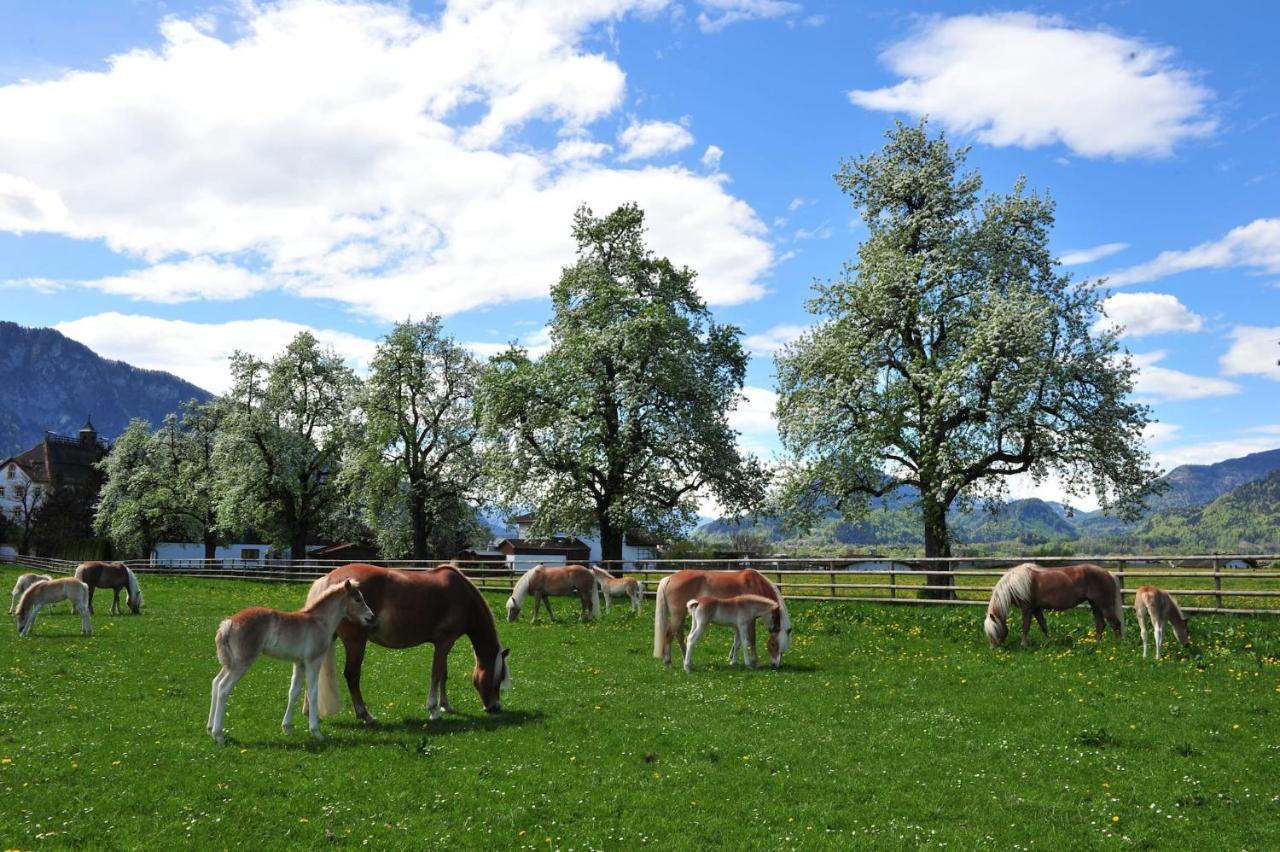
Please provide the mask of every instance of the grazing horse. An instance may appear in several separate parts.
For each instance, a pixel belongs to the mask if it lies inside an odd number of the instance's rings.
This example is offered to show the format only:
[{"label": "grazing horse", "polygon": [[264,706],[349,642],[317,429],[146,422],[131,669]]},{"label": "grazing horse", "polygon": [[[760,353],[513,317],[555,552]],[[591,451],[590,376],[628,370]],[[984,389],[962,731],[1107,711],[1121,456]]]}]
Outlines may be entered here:
[{"label": "grazing horse", "polygon": [[[323,595],[326,589],[349,579],[357,579],[366,598],[378,613],[378,622],[371,627],[348,620],[341,621],[337,630],[346,650],[344,674],[357,717],[369,724],[375,723],[364,702],[360,687],[362,665],[368,641],[393,649],[411,648],[430,641],[435,647],[427,705],[430,719],[440,719],[441,710],[453,712],[446,695],[447,659],[456,640],[465,634],[472,645],[475,657],[472,679],[486,712],[496,713],[501,710],[501,690],[511,684],[507,660],[509,649],[501,647],[493,614],[485,597],[463,573],[451,564],[424,571],[403,571],[356,563],[338,567],[313,583],[307,600]],[[330,647],[320,671],[319,711],[324,717],[338,712],[342,705],[336,678],[336,650]]]},{"label": "grazing horse", "polygon": [[772,667],[777,668],[780,664],[781,657],[780,642],[782,606],[778,601],[760,596],[747,594],[726,598],[703,596],[687,602],[687,610],[693,621],[693,626],[688,637],[684,660],[684,671],[691,671],[692,652],[697,641],[709,625],[718,624],[732,626],[735,631],[735,640],[731,649],[730,665],[736,665],[736,652],[739,647],[743,648],[744,664],[755,669],[758,663],[753,642],[748,641],[747,631],[761,616],[770,615],[769,636],[767,646]]},{"label": "grazing horse", "polygon": [[544,604],[550,618],[554,621],[549,599],[551,595],[576,595],[580,600],[584,618],[588,615],[595,617],[599,615],[600,582],[598,577],[589,569],[581,565],[570,565],[549,568],[539,563],[523,574],[516,584],[506,604],[509,622],[516,622],[524,603],[529,594],[536,596],[532,621],[537,622],[539,606]]},{"label": "grazing horse", "polygon": [[25,590],[38,581],[47,581],[53,578],[49,575],[41,575],[33,573],[25,573],[18,577],[12,590],[11,595],[11,604],[8,613],[13,615],[16,611],[18,602]]},{"label": "grazing horse", "polygon": [[[656,599],[653,654],[667,665],[671,665],[671,643],[674,638],[679,642],[682,652],[688,654],[682,630],[689,602],[703,596],[727,598],[745,594],[758,595],[777,602],[780,606],[777,663],[790,646],[792,627],[786,604],[777,586],[755,569],[748,568],[738,571],[716,571],[685,569],[663,578],[656,591]],[[755,626],[754,619],[748,626],[746,638],[751,656],[755,656]],[[731,650],[731,660],[738,649],[739,638],[736,634]]]},{"label": "grazing horse", "polygon": [[1044,569],[1028,562],[1007,570],[993,589],[983,627],[993,648],[1001,645],[1009,635],[1005,618],[1013,605],[1022,610],[1021,647],[1026,647],[1031,620],[1034,616],[1046,637],[1048,633],[1042,610],[1067,610],[1087,601],[1092,609],[1098,638],[1104,634],[1104,619],[1112,628],[1117,638],[1123,637],[1123,606],[1120,586],[1110,573],[1097,565],[1084,564]]},{"label": "grazing horse", "polygon": [[299,612],[286,612],[260,607],[247,608],[221,622],[215,636],[217,656],[222,668],[212,681],[212,697],[207,729],[219,745],[225,744],[224,724],[227,698],[235,685],[262,654],[294,663],[288,701],[282,723],[284,734],[291,734],[293,709],[300,692],[305,671],[309,699],[309,730],[316,740],[322,740],[316,709],[317,674],[326,651],[332,647],[334,631],[344,617],[366,625],[374,623],[375,615],[366,602],[357,584],[350,580],[320,595]]},{"label": "grazing horse", "polygon": [[109,588],[113,590],[113,601],[110,614],[120,614],[119,597],[121,589],[127,589],[127,603],[133,614],[140,614],[143,603],[143,597],[138,585],[135,573],[122,562],[89,561],[80,563],[75,570],[75,577],[88,585],[89,591],[89,606],[91,614],[93,597],[97,587]]},{"label": "grazing horse", "polygon": [[615,597],[626,597],[630,599],[633,612],[638,613],[642,607],[643,587],[641,582],[632,577],[615,578],[608,570],[593,565],[592,571],[596,574],[601,586],[601,591],[605,604],[606,612],[611,611],[611,599]]},{"label": "grazing horse", "polygon": [[1176,601],[1171,595],[1155,586],[1145,585],[1137,590],[1134,604],[1135,614],[1139,627],[1143,645],[1143,658],[1147,656],[1148,647],[1146,622],[1149,617],[1154,629],[1155,639],[1155,659],[1160,659],[1165,625],[1172,622],[1175,634],[1183,648],[1188,647],[1189,641],[1187,626],[1189,619],[1183,616],[1182,612]]},{"label": "grazing horse", "polygon": [[82,621],[82,631],[84,635],[92,635],[88,604],[89,589],[86,585],[73,577],[63,577],[58,579],[37,581],[28,587],[20,599],[16,617],[18,631],[20,636],[26,636],[31,632],[39,611],[43,606],[63,600],[68,600],[74,610],[80,613]]}]

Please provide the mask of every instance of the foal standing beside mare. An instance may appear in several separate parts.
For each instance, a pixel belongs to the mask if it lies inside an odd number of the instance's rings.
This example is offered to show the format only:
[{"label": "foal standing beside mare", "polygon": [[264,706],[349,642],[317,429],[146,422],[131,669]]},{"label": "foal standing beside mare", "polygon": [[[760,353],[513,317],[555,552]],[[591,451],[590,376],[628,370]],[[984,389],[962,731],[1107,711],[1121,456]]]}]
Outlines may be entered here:
[{"label": "foal standing beside mare", "polygon": [[27,636],[31,632],[39,611],[43,606],[68,599],[74,611],[78,611],[82,620],[82,631],[84,635],[92,635],[88,603],[89,589],[83,582],[72,577],[63,577],[56,579],[39,581],[30,585],[23,594],[19,602],[16,618],[19,636]]},{"label": "foal standing beside mare", "polygon": [[342,585],[329,590],[299,612],[286,612],[260,607],[247,608],[221,622],[215,636],[217,656],[222,667],[213,680],[208,730],[219,745],[225,744],[224,724],[227,698],[235,685],[261,655],[293,662],[293,673],[282,728],[285,734],[291,733],[293,709],[300,692],[305,670],[309,699],[309,729],[315,740],[321,740],[316,706],[317,675],[326,651],[332,647],[334,631],[345,617],[369,626],[376,619],[355,582],[348,581]]},{"label": "foal standing beside mare", "polygon": [[1183,648],[1189,645],[1188,623],[1176,601],[1171,595],[1155,586],[1145,585],[1137,590],[1134,604],[1135,614],[1140,631],[1143,647],[1143,658],[1147,656],[1148,647],[1146,622],[1149,617],[1154,629],[1155,639],[1155,659],[1160,658],[1165,626],[1169,623],[1173,624],[1174,632]]},{"label": "foal standing beside mare", "polygon": [[[403,571],[356,563],[339,567],[314,582],[307,599],[314,600],[332,586],[353,578],[358,581],[367,601],[378,613],[377,624],[370,626],[343,619],[336,630],[346,650],[344,674],[357,717],[369,725],[374,723],[361,694],[361,673],[367,642],[401,650],[432,642],[435,647],[427,705],[430,719],[440,719],[441,710],[453,712],[445,692],[448,656],[456,640],[465,634],[472,645],[475,658],[472,680],[487,713],[501,711],[501,691],[511,683],[507,661],[509,649],[501,647],[492,610],[481,592],[460,570],[448,564],[424,571]],[[336,673],[336,650],[330,646],[319,673],[319,711],[322,716],[335,714],[342,708]]]},{"label": "foal standing beside mare", "polygon": [[533,593],[535,600],[533,621],[537,621],[539,605],[545,606],[549,617],[554,621],[549,599],[551,595],[578,596],[584,617],[589,613],[592,618],[599,616],[600,580],[592,570],[580,565],[569,565],[551,568],[539,564],[524,573],[514,587],[506,605],[509,622],[516,622],[527,597]]},{"label": "foal standing beside mare", "polygon": [[1030,623],[1033,616],[1047,637],[1048,633],[1042,610],[1065,610],[1087,601],[1092,609],[1098,638],[1104,634],[1104,621],[1111,626],[1117,638],[1123,637],[1123,606],[1121,589],[1115,578],[1106,570],[1094,564],[1083,564],[1053,568],[1043,568],[1030,563],[1024,563],[1008,570],[1000,579],[993,589],[983,627],[993,648],[1002,645],[1008,634],[1006,619],[1009,611],[1014,605],[1022,610],[1021,648],[1027,645]]},{"label": "foal standing beside mare", "polygon": [[603,568],[594,565],[592,569],[599,580],[601,587],[601,593],[605,603],[606,612],[611,611],[611,599],[615,597],[627,597],[631,602],[633,612],[638,613],[642,607],[643,587],[641,582],[632,577],[617,578]]},{"label": "foal standing beside mare", "polygon": [[9,614],[14,614],[17,609],[17,605],[23,593],[33,584],[40,581],[47,581],[53,579],[50,575],[41,575],[33,573],[24,573],[18,577],[12,590],[11,595],[11,605],[8,611]]},{"label": "foal standing beside mare", "polygon": [[[664,577],[658,586],[655,596],[654,656],[671,665],[671,645],[673,638],[679,642],[682,653],[688,653],[682,631],[689,601],[705,596],[727,598],[745,594],[758,595],[779,603],[778,662],[789,648],[792,628],[785,601],[776,585],[754,569],[749,568],[738,571],[720,571],[693,569],[685,569]],[[755,628],[753,620],[748,627],[746,636],[751,655],[755,655]],[[731,659],[736,651],[739,639],[736,635],[731,650]]]},{"label": "foal standing beside mare", "polygon": [[98,587],[113,589],[113,601],[110,614],[120,614],[119,599],[121,589],[127,589],[127,603],[133,614],[140,614],[143,603],[143,597],[133,571],[122,562],[87,561],[79,564],[75,571],[75,577],[85,583],[89,590],[89,612],[93,612],[92,604],[94,593]]},{"label": "foal standing beside mare", "polygon": [[744,665],[754,668],[758,665],[753,641],[748,641],[747,631],[753,627],[756,620],[766,615],[770,617],[769,636],[767,644],[771,665],[776,669],[780,664],[781,603],[758,595],[740,595],[729,598],[719,598],[704,596],[691,600],[687,604],[687,609],[693,621],[693,627],[688,637],[684,660],[684,670],[690,673],[693,648],[704,631],[712,624],[728,625],[735,629],[735,640],[731,648],[729,663],[736,666],[736,651],[740,646],[743,650]]}]

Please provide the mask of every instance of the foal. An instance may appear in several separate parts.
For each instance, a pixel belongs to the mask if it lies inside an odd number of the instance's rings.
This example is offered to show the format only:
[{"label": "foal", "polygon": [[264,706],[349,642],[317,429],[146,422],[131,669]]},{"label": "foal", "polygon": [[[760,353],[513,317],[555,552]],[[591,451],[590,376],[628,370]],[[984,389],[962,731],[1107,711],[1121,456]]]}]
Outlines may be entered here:
[{"label": "foal", "polygon": [[694,645],[710,624],[731,625],[735,631],[735,640],[730,652],[730,665],[736,665],[737,648],[743,648],[743,662],[754,669],[758,664],[753,644],[748,641],[748,629],[759,617],[770,615],[769,637],[767,646],[773,668],[779,667],[781,657],[779,634],[781,630],[781,605],[776,601],[757,595],[745,594],[727,598],[704,596],[691,600],[687,604],[687,609],[693,620],[693,626],[688,638],[684,661],[684,670],[690,672]]},{"label": "foal", "polygon": [[13,615],[16,611],[18,602],[25,590],[38,581],[47,581],[53,578],[49,575],[41,575],[33,573],[25,573],[20,576],[17,579],[11,593],[11,605],[8,613]]},{"label": "foal", "polygon": [[1139,588],[1136,593],[1134,606],[1143,644],[1143,655],[1145,659],[1148,650],[1146,620],[1150,617],[1155,635],[1155,659],[1160,658],[1165,626],[1170,622],[1182,647],[1188,646],[1189,642],[1187,627],[1188,619],[1184,617],[1175,599],[1166,592],[1154,586],[1148,585]]},{"label": "foal", "polygon": [[611,600],[615,597],[626,597],[630,599],[633,612],[638,613],[642,607],[643,587],[641,582],[632,577],[617,578],[601,567],[593,566],[592,570],[600,580],[601,591],[605,604],[606,612],[611,611]]},{"label": "foal", "polygon": [[43,606],[67,599],[74,610],[80,613],[82,621],[82,631],[84,635],[92,635],[88,604],[89,591],[86,584],[72,577],[63,577],[51,580],[40,580],[30,585],[23,594],[19,602],[16,618],[19,636],[26,636],[31,632],[39,611]]},{"label": "foal", "polygon": [[223,666],[212,682],[212,699],[207,728],[219,745],[225,744],[224,724],[227,697],[234,686],[261,654],[293,662],[293,674],[282,729],[287,734],[291,733],[293,709],[299,695],[305,670],[308,692],[309,729],[314,739],[321,740],[316,702],[317,674],[326,653],[332,644],[338,623],[345,617],[366,626],[374,624],[375,616],[366,603],[356,582],[348,580],[343,584],[335,586],[302,611],[286,612],[260,607],[247,608],[223,621],[215,634],[216,655]]}]

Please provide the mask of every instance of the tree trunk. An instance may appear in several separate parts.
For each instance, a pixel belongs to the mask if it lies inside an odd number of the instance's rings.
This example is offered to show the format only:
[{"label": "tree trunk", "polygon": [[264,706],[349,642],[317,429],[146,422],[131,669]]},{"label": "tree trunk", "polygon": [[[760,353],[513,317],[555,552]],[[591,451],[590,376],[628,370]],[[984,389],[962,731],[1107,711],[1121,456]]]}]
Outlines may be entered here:
[{"label": "tree trunk", "polygon": [[[924,526],[925,558],[951,557],[951,551],[949,535],[947,527],[946,506],[935,500],[925,499],[922,503]],[[955,599],[955,592],[950,587],[954,585],[950,564],[928,563],[927,585],[947,588],[927,589],[921,590],[921,597],[933,599]]]},{"label": "tree trunk", "polygon": [[412,559],[417,560],[427,560],[427,526],[425,498],[416,489],[412,487],[410,495],[410,510],[412,530]]},{"label": "tree trunk", "polygon": [[204,550],[204,558],[207,563],[211,562],[216,559],[217,537],[212,531],[206,530],[203,538]]},{"label": "tree trunk", "polygon": [[604,567],[611,572],[618,572],[622,571],[621,561],[623,557],[623,533],[606,521],[601,521],[599,530],[601,543],[602,559],[605,563]]},{"label": "tree trunk", "polygon": [[291,538],[290,547],[290,557],[292,562],[296,563],[301,561],[306,558],[306,546],[310,531],[305,528],[295,529]]}]

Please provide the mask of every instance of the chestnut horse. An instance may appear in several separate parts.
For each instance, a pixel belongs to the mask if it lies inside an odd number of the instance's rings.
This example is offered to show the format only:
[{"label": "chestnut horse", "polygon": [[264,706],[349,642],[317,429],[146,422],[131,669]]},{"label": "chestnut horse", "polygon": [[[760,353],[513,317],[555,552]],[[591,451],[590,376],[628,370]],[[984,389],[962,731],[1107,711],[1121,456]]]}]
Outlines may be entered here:
[{"label": "chestnut horse", "polygon": [[[307,600],[317,599],[329,588],[353,578],[358,581],[367,601],[379,616],[372,628],[344,619],[336,631],[346,650],[344,674],[357,717],[368,724],[376,723],[363,700],[360,683],[362,666],[368,642],[395,649],[411,648],[429,642],[435,646],[426,710],[433,720],[440,718],[442,710],[453,712],[446,695],[447,659],[455,641],[466,634],[476,656],[472,680],[487,713],[501,711],[501,690],[510,684],[508,649],[501,647],[494,617],[488,603],[476,586],[454,566],[442,565],[426,571],[400,571],[357,562],[337,568],[314,582]],[[318,708],[322,717],[339,712],[342,703],[337,684],[335,649],[331,647],[320,670]]]},{"label": "chestnut horse", "polygon": [[8,613],[13,615],[16,611],[18,602],[26,589],[35,583],[41,581],[45,581],[53,579],[50,575],[41,575],[33,573],[24,573],[18,577],[12,589],[11,596],[11,604]]},{"label": "chestnut horse", "polygon": [[[671,665],[671,643],[674,638],[679,642],[682,653],[688,654],[682,630],[689,602],[703,596],[726,598],[746,594],[758,595],[777,602],[780,606],[777,663],[790,646],[792,627],[785,601],[776,585],[754,569],[749,568],[737,571],[685,569],[663,578],[657,587],[656,596],[653,654],[667,665]],[[755,657],[755,628],[753,620],[748,628],[746,638],[748,646],[742,653]],[[730,654],[732,660],[738,649],[739,638],[735,635]]]},{"label": "chestnut horse", "polygon": [[1098,638],[1105,632],[1104,621],[1111,626],[1117,638],[1123,637],[1123,606],[1121,589],[1115,578],[1106,570],[1094,564],[1083,564],[1044,569],[1032,563],[1024,563],[1008,570],[993,589],[983,627],[993,648],[1001,645],[1009,635],[1006,620],[1008,612],[1014,605],[1022,610],[1021,647],[1026,647],[1031,620],[1034,616],[1046,637],[1048,633],[1042,610],[1065,610],[1087,601],[1092,609]]},{"label": "chestnut horse", "polygon": [[700,597],[688,602],[687,609],[693,621],[693,626],[688,638],[684,659],[684,670],[690,673],[693,648],[704,631],[712,624],[728,625],[735,629],[735,639],[729,661],[731,666],[736,664],[736,651],[739,646],[743,648],[744,665],[754,668],[758,665],[753,641],[748,641],[747,633],[754,625],[756,620],[767,614],[770,618],[769,635],[767,646],[772,667],[777,668],[780,664],[781,605],[775,600],[756,595],[741,595],[730,598]]},{"label": "chestnut horse", "polygon": [[1163,590],[1151,585],[1144,585],[1137,590],[1134,607],[1143,645],[1143,658],[1147,656],[1148,646],[1146,621],[1149,617],[1154,629],[1155,649],[1155,659],[1160,658],[1166,624],[1172,623],[1177,639],[1184,648],[1189,644],[1187,624],[1189,619],[1184,616],[1175,599]]},{"label": "chestnut horse", "polygon": [[615,597],[627,597],[631,602],[633,612],[638,613],[642,607],[643,587],[641,582],[632,577],[617,578],[601,567],[593,566],[593,571],[601,583],[601,593],[605,603],[606,612],[611,611],[611,599]]},{"label": "chestnut horse", "polygon": [[88,606],[88,586],[73,577],[62,577],[57,579],[37,581],[29,586],[23,594],[19,602],[16,618],[19,635],[25,637],[31,632],[40,609],[45,606],[63,600],[69,600],[73,610],[80,613],[82,621],[82,631],[84,635],[92,635]]},{"label": "chestnut horse", "polygon": [[580,600],[584,617],[589,614],[593,617],[599,616],[600,580],[593,571],[581,565],[569,565],[550,568],[539,564],[524,573],[514,587],[506,605],[509,623],[516,621],[528,595],[533,594],[535,598],[533,621],[537,621],[539,605],[545,605],[549,617],[554,621],[549,599],[551,595],[576,595]]},{"label": "chestnut horse", "polygon": [[97,587],[113,589],[113,601],[110,614],[120,614],[119,597],[121,589],[127,589],[127,603],[133,614],[140,614],[143,603],[143,597],[133,571],[122,562],[87,561],[78,564],[74,576],[86,584],[89,590],[89,612],[93,612],[92,604],[94,593]]},{"label": "chestnut horse", "polygon": [[343,584],[327,590],[299,612],[283,612],[262,607],[247,608],[222,621],[215,634],[215,646],[221,669],[212,681],[212,695],[207,729],[219,745],[225,745],[224,724],[227,698],[234,687],[258,658],[262,655],[293,662],[293,672],[282,727],[286,735],[291,733],[293,709],[301,689],[304,671],[309,695],[309,729],[314,739],[322,740],[316,707],[317,674],[326,651],[332,647],[334,631],[340,620],[349,619],[368,625],[374,622],[375,616],[362,595],[357,583],[349,580]]}]

